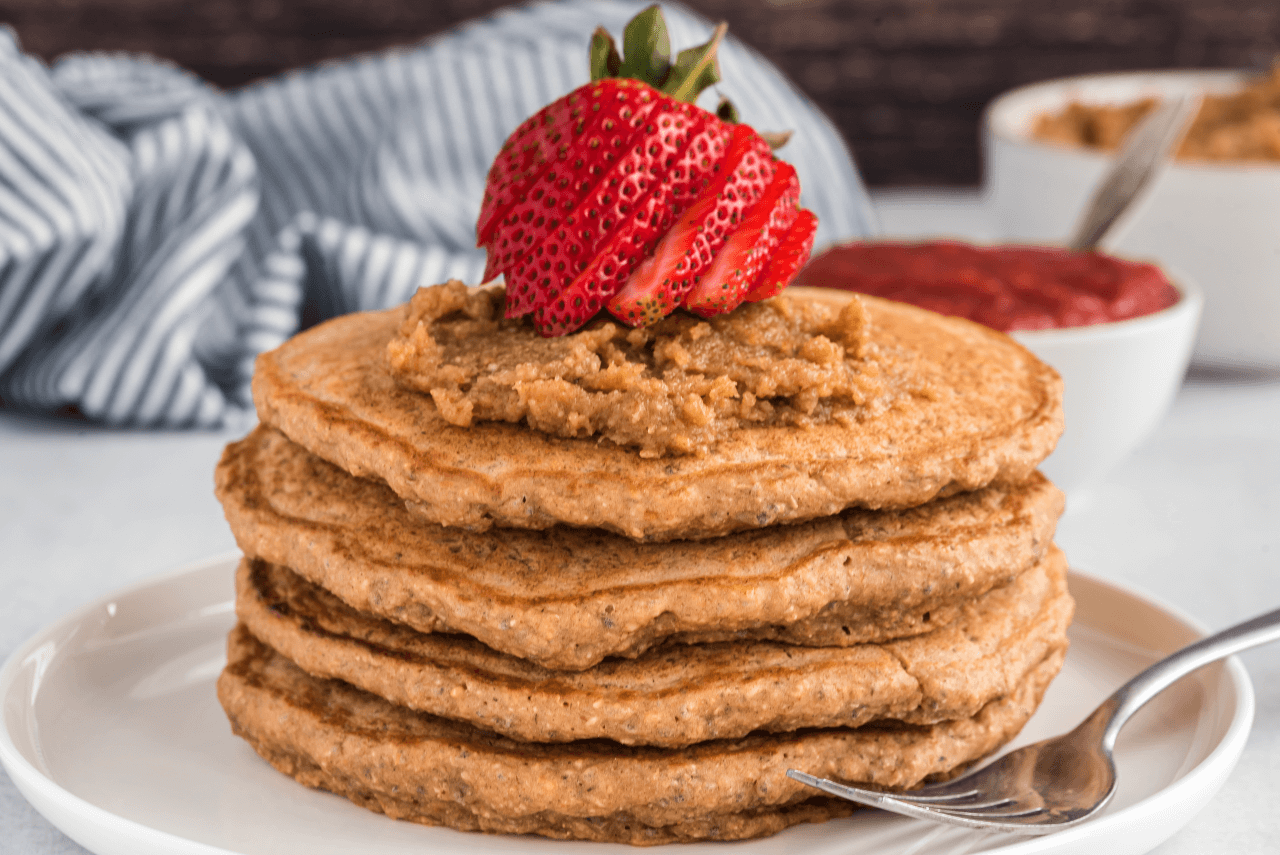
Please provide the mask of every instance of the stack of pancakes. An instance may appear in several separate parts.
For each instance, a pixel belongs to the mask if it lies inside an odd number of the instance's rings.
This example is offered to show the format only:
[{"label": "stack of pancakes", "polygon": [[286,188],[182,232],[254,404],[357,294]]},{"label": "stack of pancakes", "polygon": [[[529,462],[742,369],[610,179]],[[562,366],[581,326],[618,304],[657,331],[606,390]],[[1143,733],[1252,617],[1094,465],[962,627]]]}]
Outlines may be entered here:
[{"label": "stack of pancakes", "polygon": [[706,454],[649,456],[598,438],[562,437],[506,422],[449,423],[426,395],[394,381],[386,353],[405,312],[350,315],[311,329],[258,360],[254,391],[262,425],[225,451],[217,472],[217,493],[245,557],[236,576],[238,616],[218,694],[235,731],[284,774],[394,817],[464,829],[636,843],[748,838],[848,813],[853,808],[785,777],[787,768],[885,788],[905,788],[954,773],[1011,739],[1029,718],[1062,662],[1071,610],[1064,557],[1051,543],[1062,495],[1034,470],[1062,429],[1057,375],[1007,338],[973,324],[866,298],[868,349],[888,396],[863,419],[735,429]]}]

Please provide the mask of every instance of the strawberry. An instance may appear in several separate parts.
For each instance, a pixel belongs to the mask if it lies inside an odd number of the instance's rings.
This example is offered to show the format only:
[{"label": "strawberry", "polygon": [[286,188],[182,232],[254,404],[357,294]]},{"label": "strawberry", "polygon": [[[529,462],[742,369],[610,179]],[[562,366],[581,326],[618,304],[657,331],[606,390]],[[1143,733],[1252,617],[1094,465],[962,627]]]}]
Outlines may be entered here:
[{"label": "strawberry", "polygon": [[540,173],[545,163],[555,157],[560,142],[572,138],[575,127],[579,135],[585,130],[585,122],[590,115],[585,104],[589,99],[589,91],[577,89],[541,110],[521,124],[506,141],[488,173],[485,192],[477,224],[478,244],[487,244],[500,217],[520,196]]},{"label": "strawberry", "polygon": [[[726,27],[721,23],[707,44],[681,52],[672,62],[662,13],[653,5],[629,21],[624,32],[625,61],[602,27],[593,34],[590,51],[593,82],[560,99],[523,123],[509,138],[491,168],[477,228],[478,244],[489,251],[485,277],[506,276],[508,318],[533,313],[535,326],[546,336],[576,330],[605,306],[629,324],[649,323],[673,310],[690,291],[703,294],[693,304],[699,312],[728,311],[752,288],[769,255],[795,218],[798,181],[773,190],[783,167],[775,165],[766,138],[738,122],[733,106],[723,99],[714,115],[692,105],[701,91],[720,79],[715,53]],[[725,280],[715,286],[696,284],[703,270]],[[737,236],[750,222],[753,237]]]},{"label": "strawberry", "polygon": [[[616,205],[612,213],[596,218],[600,225],[590,263],[563,289],[553,286],[545,288],[545,298],[534,307],[535,324],[544,335],[554,335],[576,328],[596,314],[608,298],[618,289],[641,260],[653,251],[655,241],[670,229],[680,212],[709,185],[720,168],[728,129],[688,105],[680,105],[691,117],[692,133],[686,141],[679,129],[674,129],[659,142],[650,141],[642,157],[659,166],[638,172],[648,180],[637,182],[639,190],[649,190],[635,202]],[[656,171],[663,175],[660,181],[654,181],[650,173]]]},{"label": "strawberry", "polygon": [[[647,112],[643,125],[630,140],[629,150],[620,151],[613,144],[598,146],[596,158],[575,158],[593,173],[592,180],[559,191],[564,204],[558,207],[521,202],[503,222],[504,229],[518,222],[520,243],[515,245],[508,281],[508,307],[509,316],[521,314],[556,297],[593,257],[604,240],[633,217],[634,209],[652,194],[664,174],[687,143],[691,133],[699,132],[704,123],[691,106],[660,97]],[[556,190],[547,190],[547,199],[556,198]]]},{"label": "strawberry", "polygon": [[[617,200],[612,191],[620,189],[621,178],[645,165],[631,150],[644,152],[664,121],[671,123],[671,102],[636,81],[609,81],[596,84],[591,106],[597,117],[576,147],[564,147],[564,156],[550,162],[518,201],[508,208],[493,232],[490,256],[507,276],[508,316],[514,317],[531,311],[539,294],[533,287],[541,277],[548,281],[538,287],[545,290],[553,280],[548,274],[562,262],[584,264],[599,241],[591,232],[595,220],[608,217],[609,207]],[[562,221],[567,227],[559,234]]]},{"label": "strawberry", "polygon": [[801,209],[790,229],[783,237],[774,253],[744,298],[744,302],[756,302],[775,296],[788,286],[808,260],[813,246],[817,225],[817,217],[808,209]]},{"label": "strawberry", "polygon": [[678,306],[702,269],[709,263],[731,229],[736,226],[744,210],[758,199],[773,176],[772,157],[765,142],[747,126],[735,125],[720,175],[662,238],[650,256],[644,260],[607,305],[608,311],[619,319],[634,326],[647,325],[670,313]]},{"label": "strawberry", "polygon": [[798,214],[799,181],[794,169],[787,163],[779,161],[772,181],[761,198],[747,213],[739,226],[730,233],[725,243],[685,298],[683,306],[699,316],[706,317],[731,311],[741,303],[786,233],[790,229]]}]

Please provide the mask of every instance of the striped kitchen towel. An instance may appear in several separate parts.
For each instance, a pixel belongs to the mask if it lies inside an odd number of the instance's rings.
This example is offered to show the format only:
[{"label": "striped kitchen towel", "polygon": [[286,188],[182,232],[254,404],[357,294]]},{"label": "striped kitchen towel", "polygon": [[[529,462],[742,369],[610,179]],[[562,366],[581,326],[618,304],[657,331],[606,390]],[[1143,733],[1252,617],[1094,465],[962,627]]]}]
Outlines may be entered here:
[{"label": "striped kitchen towel", "polygon": [[[616,33],[645,4],[620,0],[564,0],[509,9],[410,48],[321,65],[224,94],[168,63],[135,56],[84,54],[67,56],[50,68],[21,53],[12,32],[0,27],[0,402],[13,409],[75,413],[104,424],[155,427],[215,427],[251,411],[248,387],[254,357],[307,325],[340,313],[386,307],[405,301],[417,287],[455,278],[478,283],[485,263],[473,235],[486,172],[504,139],[523,118],[587,80],[586,37],[598,23]],[[852,161],[834,126],[763,58],[730,37],[720,51],[725,82],[704,96],[712,108],[718,93],[732,98],[744,118],[761,129],[796,131],[782,155],[798,169],[804,189],[803,203],[820,217],[817,246],[872,233],[874,217]],[[664,6],[674,46],[705,42],[712,25],[677,5]]]}]

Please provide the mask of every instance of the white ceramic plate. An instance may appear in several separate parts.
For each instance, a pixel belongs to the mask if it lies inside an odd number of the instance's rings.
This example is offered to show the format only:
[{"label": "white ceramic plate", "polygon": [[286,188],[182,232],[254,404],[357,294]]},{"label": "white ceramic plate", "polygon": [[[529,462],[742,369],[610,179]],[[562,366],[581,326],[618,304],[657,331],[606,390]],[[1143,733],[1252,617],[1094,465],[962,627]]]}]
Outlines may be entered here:
[{"label": "white ceramic plate", "polygon": [[[80,610],[31,638],[0,669],[0,759],[19,788],[39,811],[72,838],[99,855],[350,855],[394,855],[429,852],[445,855],[636,852],[623,846],[461,833],[388,820],[327,793],[307,790],[272,769],[232,734],[214,695],[213,683],[223,663],[223,637],[232,624],[231,584],[235,558],[224,558],[129,589]],[[1103,818],[1048,838],[1016,838],[948,828],[869,811],[849,819],[793,828],[772,838],[737,844],[680,845],[679,855],[776,855],[1018,853],[1146,853],[1192,817],[1220,787],[1242,752],[1253,714],[1253,692],[1242,665],[1232,660],[1205,668],[1156,699],[1127,726],[1118,745],[1119,792]],[[1026,743],[1069,729],[1119,684],[1159,656],[1200,636],[1194,623],[1136,594],[1078,573],[1070,581],[1079,606],[1066,665],[1017,744]]]}]

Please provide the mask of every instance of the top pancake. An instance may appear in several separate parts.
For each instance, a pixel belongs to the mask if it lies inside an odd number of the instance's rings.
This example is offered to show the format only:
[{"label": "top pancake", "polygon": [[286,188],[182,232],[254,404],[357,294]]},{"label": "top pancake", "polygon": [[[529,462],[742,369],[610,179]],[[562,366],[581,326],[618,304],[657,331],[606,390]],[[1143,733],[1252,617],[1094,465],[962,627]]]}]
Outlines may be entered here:
[{"label": "top pancake", "polygon": [[[1022,481],[1052,449],[1062,429],[1061,382],[1055,373],[1011,339],[981,326],[901,304],[866,297],[868,358],[877,364],[887,398],[853,423],[740,428],[705,455],[649,458],[605,440],[557,437],[514,424],[486,422],[460,428],[443,420],[430,396],[398,387],[389,370],[385,350],[404,316],[404,309],[348,315],[310,329],[259,358],[252,388],[260,417],[314,453],[357,475],[382,479],[421,516],[444,525],[481,530],[494,525],[542,530],[558,523],[611,530],[642,541],[698,538],[835,514],[848,507],[902,508],[998,481]],[[784,298],[836,302],[851,298],[841,292],[816,292]]]}]

